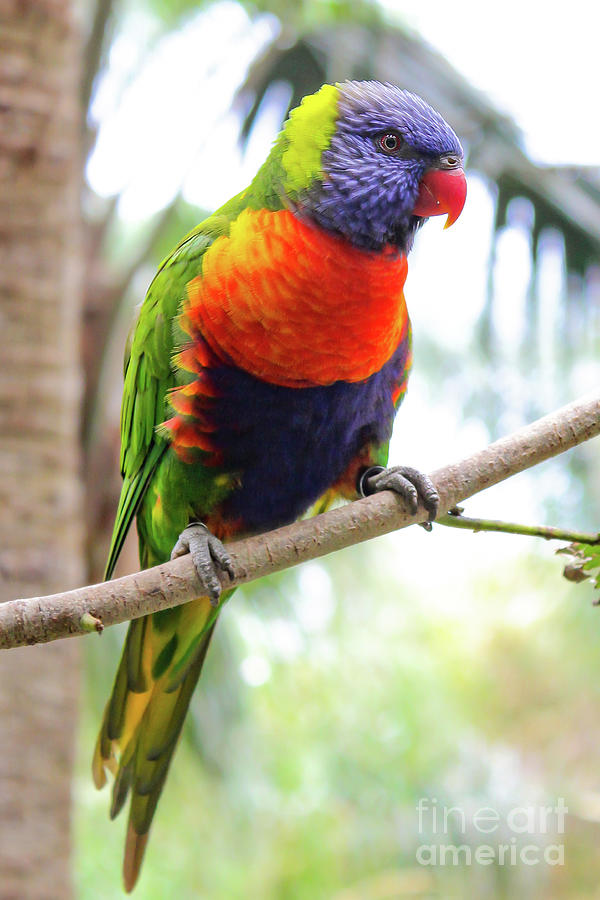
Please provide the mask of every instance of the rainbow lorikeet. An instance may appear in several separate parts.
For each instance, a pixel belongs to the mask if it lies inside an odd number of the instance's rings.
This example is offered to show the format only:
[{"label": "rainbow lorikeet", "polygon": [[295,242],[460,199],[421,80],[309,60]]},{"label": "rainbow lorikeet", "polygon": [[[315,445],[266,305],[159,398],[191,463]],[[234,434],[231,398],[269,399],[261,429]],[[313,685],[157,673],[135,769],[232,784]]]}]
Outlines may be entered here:
[{"label": "rainbow lorikeet", "polygon": [[352,81],[323,87],[292,111],[267,159],[250,185],[189,233],[163,263],[149,288],[127,353],[121,423],[123,484],[105,576],[110,578],[129,527],[136,516],[142,567],[148,567],[190,551],[206,594],[205,598],[131,622],[96,748],[93,771],[98,788],[106,782],[105,767],[115,774],[111,815],[115,816],[132,793],[124,865],[125,887],[130,890],[137,879],[153,815],[220,610],[218,570],[232,571],[223,541],[279,526],[331,501],[391,488],[404,496],[415,511],[420,498],[434,519],[439,498],[427,477],[407,467],[384,469],[395,412],[405,392],[411,359],[410,326],[403,294],[408,254],[417,230],[429,215],[447,214],[449,225],[460,215],[466,196],[462,146],[444,119],[421,99],[390,84]]}]

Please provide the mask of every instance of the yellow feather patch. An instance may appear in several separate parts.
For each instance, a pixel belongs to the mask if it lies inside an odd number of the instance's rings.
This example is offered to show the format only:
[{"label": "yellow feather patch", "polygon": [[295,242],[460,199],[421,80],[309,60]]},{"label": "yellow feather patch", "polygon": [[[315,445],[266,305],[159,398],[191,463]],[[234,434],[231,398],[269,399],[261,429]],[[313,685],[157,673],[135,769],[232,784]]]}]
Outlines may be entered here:
[{"label": "yellow feather patch", "polygon": [[339,90],[336,86],[326,84],[317,93],[305,97],[300,105],[292,110],[284,128],[284,138],[289,142],[283,153],[282,161],[287,177],[285,187],[287,192],[294,193],[306,188],[314,179],[319,177],[322,171],[321,158],[323,152],[329,145],[334,132],[338,113]]}]

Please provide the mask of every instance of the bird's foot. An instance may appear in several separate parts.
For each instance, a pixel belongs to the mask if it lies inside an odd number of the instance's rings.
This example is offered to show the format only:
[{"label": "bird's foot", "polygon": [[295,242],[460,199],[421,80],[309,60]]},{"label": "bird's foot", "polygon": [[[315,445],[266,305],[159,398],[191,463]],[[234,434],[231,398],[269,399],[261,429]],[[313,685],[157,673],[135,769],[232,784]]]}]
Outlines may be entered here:
[{"label": "bird's foot", "polygon": [[435,487],[428,476],[411,467],[403,466],[397,466],[386,468],[379,466],[372,466],[362,472],[358,479],[357,486],[359,495],[363,497],[385,490],[390,490],[400,495],[406,502],[413,516],[417,511],[419,499],[429,514],[428,522],[422,524],[427,530],[431,530],[431,523],[436,517],[439,504],[439,496]]},{"label": "bird's foot", "polygon": [[190,553],[198,577],[209,599],[212,606],[217,606],[221,592],[221,585],[218,572],[225,571],[232,579],[234,575],[231,559],[223,543],[211,533],[203,523],[193,522],[184,529],[173,549],[171,555],[171,559]]}]

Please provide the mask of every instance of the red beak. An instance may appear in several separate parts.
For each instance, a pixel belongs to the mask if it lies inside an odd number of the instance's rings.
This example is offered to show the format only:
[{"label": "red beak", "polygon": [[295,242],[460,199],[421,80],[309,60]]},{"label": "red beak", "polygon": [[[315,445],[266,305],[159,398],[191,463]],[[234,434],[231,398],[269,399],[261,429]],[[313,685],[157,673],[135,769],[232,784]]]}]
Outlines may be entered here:
[{"label": "red beak", "polygon": [[413,212],[414,216],[426,217],[447,214],[446,228],[453,224],[460,216],[466,200],[467,186],[465,175],[462,168],[451,169],[453,170],[432,168],[427,171],[420,182],[418,196]]}]

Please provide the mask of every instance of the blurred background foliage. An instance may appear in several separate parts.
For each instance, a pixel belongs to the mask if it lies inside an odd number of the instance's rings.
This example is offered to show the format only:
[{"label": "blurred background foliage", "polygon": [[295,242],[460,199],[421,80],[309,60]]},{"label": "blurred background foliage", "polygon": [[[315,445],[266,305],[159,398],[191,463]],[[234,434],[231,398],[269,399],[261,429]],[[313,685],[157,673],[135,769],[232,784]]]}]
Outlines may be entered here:
[{"label": "blurred background foliage", "polygon": [[[433,534],[403,532],[250,586],[235,595],[219,629],[161,805],[137,898],[328,898],[356,900],[402,897],[598,897],[600,873],[600,786],[594,754],[600,731],[600,621],[589,591],[563,582],[552,550],[505,537],[469,536],[437,528]],[[231,152],[239,164],[221,179],[224,201],[258,164],[288,107],[323,83],[351,77],[387,79],[424,96],[452,123],[466,146],[470,188],[463,233],[425,229],[414,252],[407,294],[415,329],[416,369],[391,455],[431,469],[569,400],[599,380],[600,175],[594,167],[532,161],[517,127],[386,5],[369,2],[191,2],[187,0],[99,0],[84,6],[88,37],[82,93],[82,127],[89,156],[84,192],[86,276],[84,351],[86,374],[84,423],[90,578],[100,579],[119,489],[117,461],[121,355],[131,316],[162,256],[213,206],[203,188],[215,179],[214,153]],[[109,824],[107,795],[94,792],[89,775],[90,752],[123,637],[113,628],[99,640],[87,638],[87,670],[75,797],[78,895],[86,900],[119,896],[123,824]],[[599,528],[599,456],[595,442],[473,501],[467,512],[528,517],[574,527]],[[512,807],[553,805],[562,796],[569,807],[566,835],[537,833],[519,836],[519,843],[565,843],[565,866],[419,866],[415,854],[421,843],[497,844],[515,837],[504,825],[489,841],[469,821],[478,807],[497,809],[502,822]],[[221,22],[209,60],[197,51],[197,81],[172,87],[168,70],[187,35],[209,33],[215,20]],[[415,808],[420,798],[465,811],[468,827],[440,836],[429,818],[420,832]],[[144,98],[149,129],[136,144],[135,125],[119,130],[113,157],[108,148],[111,123],[131,114],[131,95]],[[157,144],[171,181],[161,195],[158,169],[136,188],[132,186]],[[167,109],[188,93],[198,101],[177,119]],[[124,555],[121,572],[136,570],[134,539]],[[204,107],[221,92],[221,107],[203,124]],[[118,165],[131,154],[133,163],[121,178]],[[154,83],[150,72],[157,59],[163,66]]]}]

